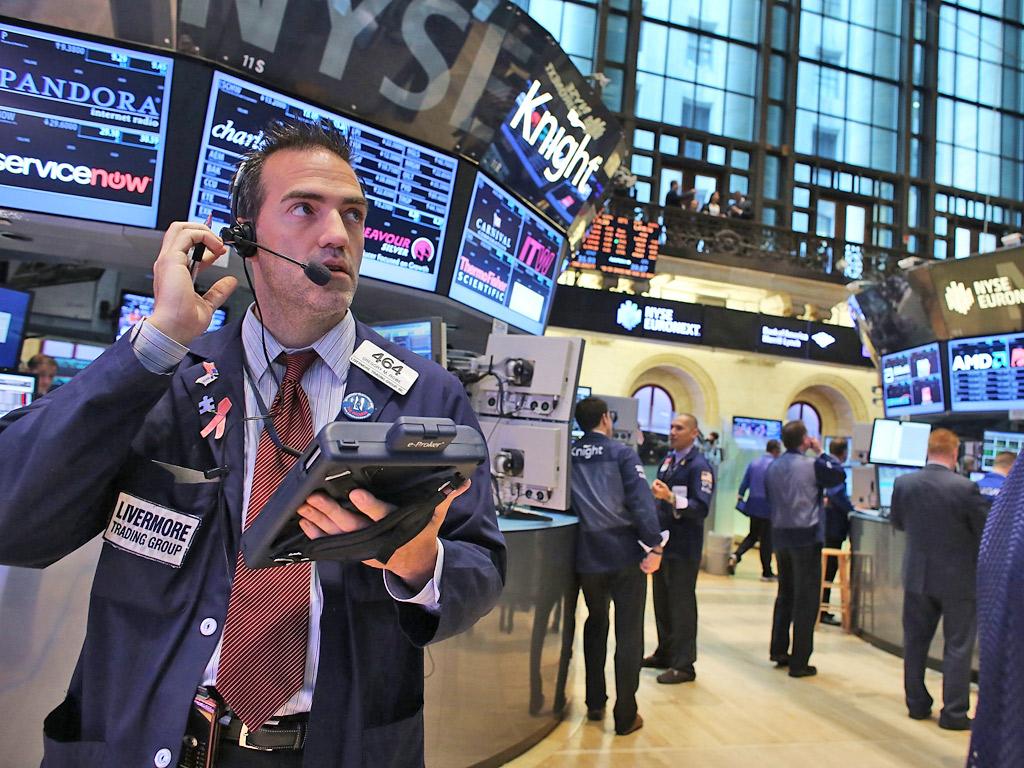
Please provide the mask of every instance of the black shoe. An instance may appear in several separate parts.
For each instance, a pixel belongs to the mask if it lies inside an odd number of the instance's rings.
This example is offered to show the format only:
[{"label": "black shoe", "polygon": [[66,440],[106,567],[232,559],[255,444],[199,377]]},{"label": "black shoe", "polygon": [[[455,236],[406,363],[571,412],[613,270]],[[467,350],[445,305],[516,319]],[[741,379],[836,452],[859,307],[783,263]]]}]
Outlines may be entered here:
[{"label": "black shoe", "polygon": [[814,676],[818,673],[816,667],[808,665],[802,668],[790,668],[788,675],[791,677],[797,678]]},{"label": "black shoe", "polygon": [[604,719],[605,715],[605,707],[599,708],[588,708],[587,713],[587,719],[591,721],[600,721]]},{"label": "black shoe", "polygon": [[966,716],[955,718],[947,718],[940,716],[938,724],[940,728],[955,731],[966,731],[971,729],[972,719]]},{"label": "black shoe", "polygon": [[768,574],[761,574],[761,581],[768,582],[778,581],[778,577],[774,574],[770,573]]},{"label": "black shoe", "polygon": [[658,683],[665,684],[677,684],[691,682],[695,680],[696,676],[694,669],[670,669],[658,675],[656,679]]},{"label": "black shoe", "polygon": [[769,658],[776,666],[776,668],[785,668],[789,666],[789,661],[790,661],[788,656],[773,656]]},{"label": "black shoe", "polygon": [[739,562],[739,557],[733,553],[729,558],[727,566],[727,571],[729,575],[734,575],[737,566]]},{"label": "black shoe", "polygon": [[645,657],[642,661],[641,666],[643,668],[666,669],[670,666],[666,663],[663,663],[662,660],[653,655]]},{"label": "black shoe", "polygon": [[833,614],[829,613],[823,613],[821,616],[821,623],[826,624],[832,626],[841,626],[841,621],[834,616]]},{"label": "black shoe", "polygon": [[925,720],[930,718],[932,714],[931,709],[926,710],[917,712],[913,711],[909,711],[908,714],[909,718],[915,720]]},{"label": "black shoe", "polygon": [[635,732],[643,727],[643,719],[638,713],[631,724],[623,728],[615,727],[616,734],[622,736]]}]

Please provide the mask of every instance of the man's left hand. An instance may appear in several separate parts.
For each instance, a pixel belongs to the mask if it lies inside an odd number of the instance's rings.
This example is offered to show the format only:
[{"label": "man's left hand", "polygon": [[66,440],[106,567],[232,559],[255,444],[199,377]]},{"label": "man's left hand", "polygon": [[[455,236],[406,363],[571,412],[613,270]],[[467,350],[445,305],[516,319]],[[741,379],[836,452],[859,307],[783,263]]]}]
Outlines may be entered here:
[{"label": "man's left hand", "polygon": [[[349,494],[349,499],[359,512],[354,512],[344,508],[334,499],[322,492],[313,493],[298,510],[301,528],[309,538],[314,539],[327,535],[354,532],[382,519],[395,508],[363,489],[356,489]],[[468,480],[457,489],[448,491],[445,499],[435,507],[431,520],[419,534],[395,551],[386,564],[376,560],[366,560],[363,564],[392,572],[415,592],[419,592],[431,579],[436,564],[438,532],[453,501],[470,488],[472,482]]]}]

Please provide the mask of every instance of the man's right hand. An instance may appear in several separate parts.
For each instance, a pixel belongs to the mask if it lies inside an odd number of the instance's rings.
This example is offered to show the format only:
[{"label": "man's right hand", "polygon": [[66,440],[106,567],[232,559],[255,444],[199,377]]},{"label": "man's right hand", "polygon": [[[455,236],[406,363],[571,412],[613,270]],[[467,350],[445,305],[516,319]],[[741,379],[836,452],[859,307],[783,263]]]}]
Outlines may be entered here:
[{"label": "man's right hand", "polygon": [[642,560],[639,566],[644,574],[651,574],[659,570],[663,556],[652,551],[649,551]]},{"label": "man's right hand", "polygon": [[192,222],[175,222],[166,230],[160,252],[154,265],[154,312],[147,322],[172,339],[186,346],[209,327],[214,310],[221,307],[237,286],[237,279],[229,275],[215,282],[203,296],[195,291],[189,269],[192,248],[199,243],[205,245],[206,251],[197,270],[202,271],[228,250],[222,241],[205,225]]},{"label": "man's right hand", "polygon": [[674,500],[674,496],[671,490],[664,482],[657,478],[652,485],[652,492],[656,499],[671,502]]}]

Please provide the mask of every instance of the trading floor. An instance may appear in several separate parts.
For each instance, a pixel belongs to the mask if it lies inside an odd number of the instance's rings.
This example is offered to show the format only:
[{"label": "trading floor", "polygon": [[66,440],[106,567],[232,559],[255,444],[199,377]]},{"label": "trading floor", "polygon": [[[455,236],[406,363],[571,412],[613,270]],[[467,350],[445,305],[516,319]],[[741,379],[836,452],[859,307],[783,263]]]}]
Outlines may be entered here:
[{"label": "trading floor", "polygon": [[[812,661],[820,671],[816,678],[792,679],[767,661],[768,637],[776,584],[760,582],[756,556],[746,558],[733,578],[701,574],[697,583],[700,615],[698,677],[694,684],[658,685],[653,670],[642,670],[638,702],[645,724],[639,732],[623,737],[615,736],[610,715],[603,723],[588,722],[585,718],[581,631],[577,631],[571,711],[564,722],[541,743],[508,765],[519,768],[656,766],[722,768],[963,768],[970,734],[941,730],[935,719],[919,722],[908,719],[903,701],[902,660],[834,627],[818,627]],[[645,633],[648,653],[653,647],[655,632],[653,609],[648,603]],[[941,699],[941,675],[928,671],[928,686]],[[611,648],[608,655],[609,696],[613,689]],[[581,599],[579,628],[586,613]]]}]

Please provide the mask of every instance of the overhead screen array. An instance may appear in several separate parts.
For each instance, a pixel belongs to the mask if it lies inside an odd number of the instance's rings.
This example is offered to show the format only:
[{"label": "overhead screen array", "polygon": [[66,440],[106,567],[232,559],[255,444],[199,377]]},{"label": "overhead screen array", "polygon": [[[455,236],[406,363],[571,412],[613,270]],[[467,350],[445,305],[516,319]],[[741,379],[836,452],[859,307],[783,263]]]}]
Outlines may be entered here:
[{"label": "overhead screen array", "polygon": [[939,343],[931,343],[911,349],[881,356],[881,370],[884,408],[886,416],[914,415],[940,413],[946,410]]},{"label": "overhead screen array", "polygon": [[173,62],[172,58],[6,24],[0,24],[0,173],[0,204],[38,212],[147,227],[156,226],[168,117]]},{"label": "overhead screen array", "polygon": [[959,412],[985,412],[1024,408],[1024,333],[1016,333],[954,340],[948,341],[948,355],[952,411]]},{"label": "overhead screen array", "polygon": [[328,121],[345,133],[353,150],[353,165],[370,204],[364,229],[365,245],[360,275],[431,291],[436,288],[439,265],[458,167],[456,159],[387,132],[322,109],[276,91],[219,72],[214,74],[200,149],[200,159],[190,205],[190,219],[201,221],[212,215],[215,231],[229,224],[231,181],[242,155],[262,143],[264,128],[277,119]]},{"label": "overhead screen array", "polygon": [[594,269],[611,274],[640,278],[650,278],[654,276],[659,248],[660,226],[657,222],[647,222],[626,216],[604,213],[596,216],[571,263],[572,268]]}]

